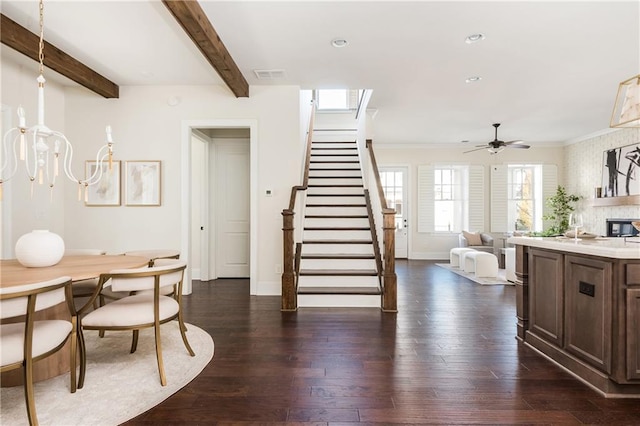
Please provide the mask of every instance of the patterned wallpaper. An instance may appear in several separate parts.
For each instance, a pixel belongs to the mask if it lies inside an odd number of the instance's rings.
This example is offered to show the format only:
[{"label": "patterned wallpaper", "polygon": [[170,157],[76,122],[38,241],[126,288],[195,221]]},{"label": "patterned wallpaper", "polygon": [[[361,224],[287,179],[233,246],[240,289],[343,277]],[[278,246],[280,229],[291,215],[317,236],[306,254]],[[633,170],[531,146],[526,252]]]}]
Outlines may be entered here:
[{"label": "patterned wallpaper", "polygon": [[[635,144],[640,144],[640,128],[628,128],[587,139],[565,147],[563,181],[568,192],[584,196],[578,206],[583,212],[585,224],[585,231],[604,235],[606,231],[605,223],[607,218],[640,218],[640,205],[626,206],[617,206],[595,207],[591,205],[591,200],[594,196],[596,186],[601,186],[604,152],[609,149]],[[640,170],[636,170],[638,179],[640,179]],[[625,185],[620,182],[621,188]]]}]

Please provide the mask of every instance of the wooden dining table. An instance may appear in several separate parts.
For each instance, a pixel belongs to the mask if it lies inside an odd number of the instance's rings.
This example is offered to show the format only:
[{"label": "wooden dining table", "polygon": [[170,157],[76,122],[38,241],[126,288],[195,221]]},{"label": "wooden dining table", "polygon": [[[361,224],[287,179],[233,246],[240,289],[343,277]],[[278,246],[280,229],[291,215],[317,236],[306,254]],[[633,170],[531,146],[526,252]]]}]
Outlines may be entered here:
[{"label": "wooden dining table", "polygon": [[[102,273],[106,273],[112,270],[144,267],[148,265],[150,259],[144,256],[120,255],[75,255],[73,256],[64,256],[58,264],[47,267],[26,267],[22,265],[15,259],[0,260],[0,288],[4,288],[50,280],[62,276],[69,276],[74,281],[98,278]],[[39,361],[34,364],[34,381],[44,380],[68,372],[70,367],[69,358],[69,348],[70,342],[67,342],[66,347],[51,356]],[[65,302],[51,308],[36,313],[35,319],[71,319]],[[0,378],[2,387],[15,386],[22,383],[22,371],[18,369],[3,373]]]}]

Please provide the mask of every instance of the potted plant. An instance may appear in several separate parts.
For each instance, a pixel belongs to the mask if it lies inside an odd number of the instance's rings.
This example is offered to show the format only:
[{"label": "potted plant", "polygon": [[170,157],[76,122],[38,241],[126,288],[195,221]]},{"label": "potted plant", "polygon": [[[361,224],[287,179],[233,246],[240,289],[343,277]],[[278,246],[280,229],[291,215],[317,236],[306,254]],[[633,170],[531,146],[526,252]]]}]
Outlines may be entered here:
[{"label": "potted plant", "polygon": [[554,224],[543,234],[548,236],[564,234],[569,228],[569,216],[575,209],[574,205],[572,205],[584,197],[572,194],[568,194],[563,186],[558,185],[555,195],[547,198],[546,202],[547,206],[551,208],[551,212],[543,217],[544,220],[554,221]]}]

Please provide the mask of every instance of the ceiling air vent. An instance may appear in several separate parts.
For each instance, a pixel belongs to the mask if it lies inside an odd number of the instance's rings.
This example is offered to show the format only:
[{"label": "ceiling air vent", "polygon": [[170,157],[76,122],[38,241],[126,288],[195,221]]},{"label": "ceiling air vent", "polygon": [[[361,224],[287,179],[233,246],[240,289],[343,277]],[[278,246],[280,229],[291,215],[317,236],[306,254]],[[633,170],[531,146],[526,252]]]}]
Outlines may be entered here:
[{"label": "ceiling air vent", "polygon": [[270,70],[253,70],[258,80],[277,80],[285,78],[285,71],[282,69],[274,69]]}]

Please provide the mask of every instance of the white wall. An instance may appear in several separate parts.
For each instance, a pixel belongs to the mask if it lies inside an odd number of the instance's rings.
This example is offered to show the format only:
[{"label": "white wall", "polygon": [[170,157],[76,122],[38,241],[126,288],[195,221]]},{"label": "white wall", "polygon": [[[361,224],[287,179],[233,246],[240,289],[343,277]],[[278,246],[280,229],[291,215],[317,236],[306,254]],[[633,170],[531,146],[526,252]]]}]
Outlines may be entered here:
[{"label": "white wall", "polygon": [[417,233],[417,169],[419,165],[438,163],[481,165],[485,167],[485,229],[490,230],[490,166],[494,165],[519,162],[555,164],[558,166],[558,175],[562,176],[564,150],[561,146],[548,148],[534,147],[525,151],[507,149],[496,155],[491,155],[485,151],[463,154],[469,147],[449,148],[444,146],[432,147],[395,146],[391,144],[377,145],[374,139],[373,146],[379,167],[407,166],[409,170],[409,199],[410,203],[409,218],[409,258],[418,259],[443,259],[448,258],[449,249],[458,245],[457,233]]},{"label": "white wall", "polygon": [[[55,195],[53,208],[48,208],[49,198],[36,194],[37,208],[25,201],[13,202],[12,227],[16,236],[41,226],[38,220],[46,206],[47,227],[61,234],[68,247],[100,247],[112,252],[151,248],[181,248],[181,221],[191,219],[181,217],[181,128],[183,121],[214,119],[252,119],[257,121],[259,147],[257,152],[259,168],[255,170],[257,186],[257,276],[251,278],[258,281],[257,294],[280,294],[280,274],[276,274],[274,265],[282,263],[282,226],[281,211],[287,205],[291,186],[298,184],[300,165],[300,97],[299,88],[294,86],[252,86],[250,98],[235,98],[227,88],[219,86],[195,87],[163,87],[141,86],[137,87],[120,87],[120,99],[104,99],[82,88],[65,88],[47,87],[47,123],[60,127],[74,144],[76,161],[80,168],[78,174],[83,175],[84,161],[92,158],[104,139],[104,128],[108,124],[112,125],[115,144],[115,159],[119,161],[136,160],[162,160],[162,205],[158,207],[132,207],[124,205],[113,207],[88,207],[77,201],[76,186],[67,182],[64,193]],[[21,101],[32,118],[35,107],[35,85],[29,75],[25,82],[20,70],[3,61],[2,68],[2,103],[14,107]],[[177,97],[181,102],[175,106],[168,106],[169,97]],[[273,189],[273,197],[263,197],[265,188]],[[24,189],[19,189],[20,195],[24,199]]]},{"label": "white wall", "polygon": [[[594,187],[601,186],[602,178],[602,164],[604,152],[609,149],[640,143],[640,128],[630,128],[617,130],[598,136],[586,139],[566,147],[564,160],[565,180],[568,192],[585,197],[578,205],[583,211],[586,231],[602,235],[606,235],[606,218],[640,218],[640,206],[636,205],[630,206],[590,206],[594,193]],[[636,170],[637,175],[640,176],[640,170]]]}]

